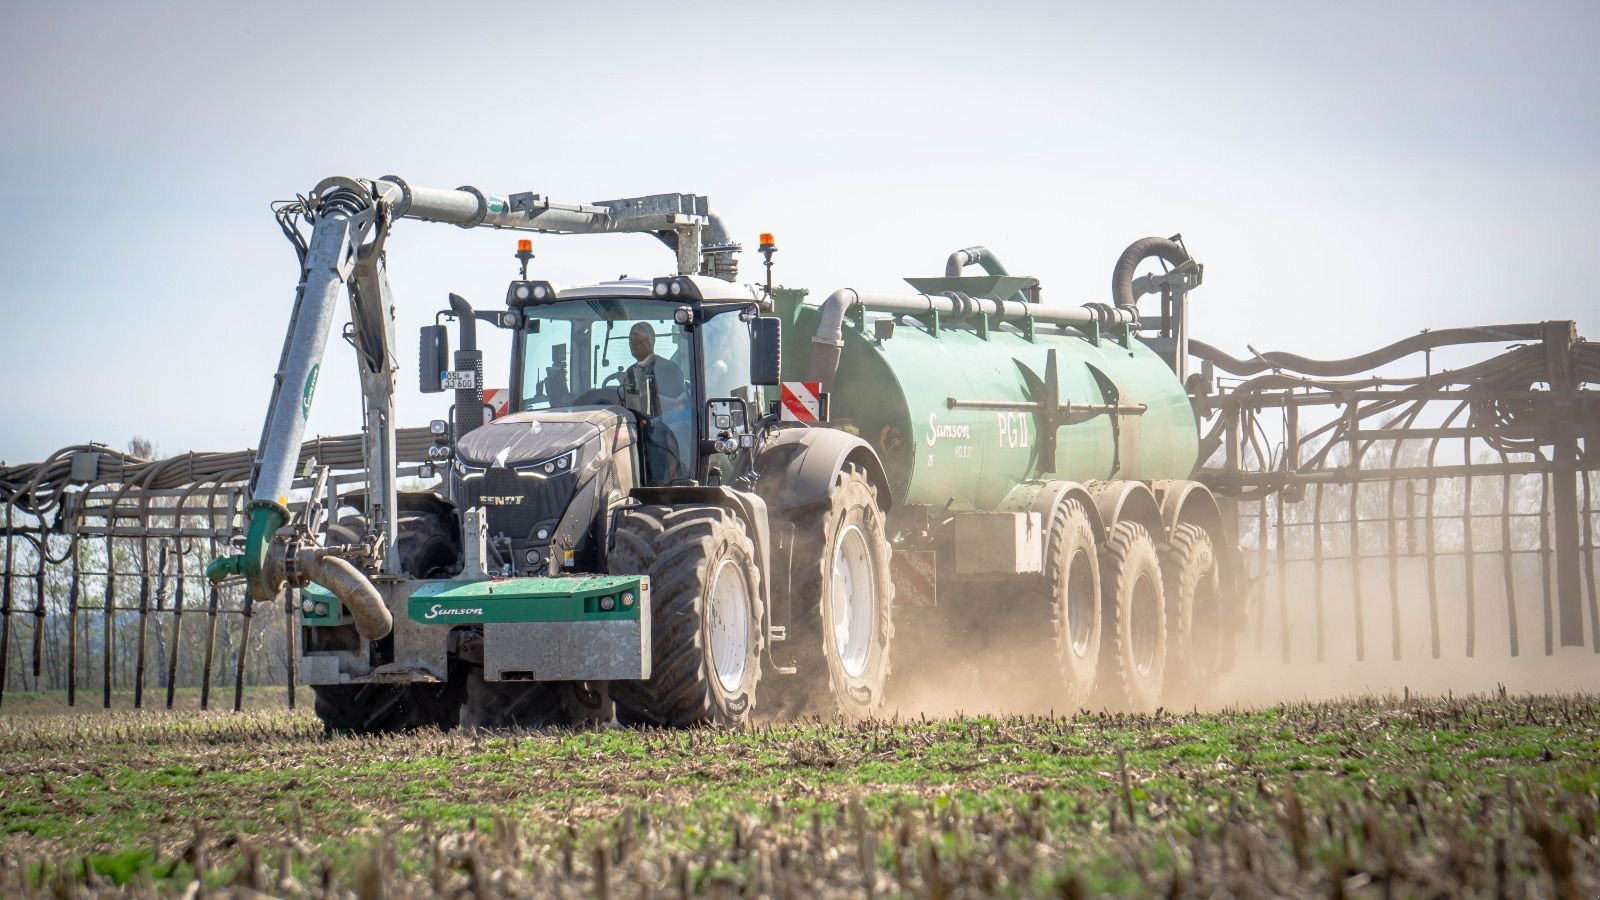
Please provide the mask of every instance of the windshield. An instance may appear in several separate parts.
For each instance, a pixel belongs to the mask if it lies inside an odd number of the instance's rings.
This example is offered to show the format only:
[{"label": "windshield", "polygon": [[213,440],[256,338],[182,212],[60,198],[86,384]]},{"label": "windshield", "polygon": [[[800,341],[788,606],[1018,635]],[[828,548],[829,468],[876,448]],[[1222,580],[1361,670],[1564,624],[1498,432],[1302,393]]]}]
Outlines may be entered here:
[{"label": "windshield", "polygon": [[522,410],[598,405],[622,405],[638,414],[644,484],[666,484],[693,478],[698,446],[694,425],[694,389],[684,373],[694,373],[690,343],[682,327],[672,319],[678,303],[647,300],[601,299],[566,302],[540,307],[523,334]]},{"label": "windshield", "polygon": [[[677,303],[647,300],[608,299],[566,302],[540,307],[529,321],[524,334],[521,398],[523,411],[584,405],[610,405],[619,403],[628,368],[641,360],[666,360],[678,372],[693,371],[683,330],[672,318]],[[674,395],[681,393],[681,384],[666,385]]]}]

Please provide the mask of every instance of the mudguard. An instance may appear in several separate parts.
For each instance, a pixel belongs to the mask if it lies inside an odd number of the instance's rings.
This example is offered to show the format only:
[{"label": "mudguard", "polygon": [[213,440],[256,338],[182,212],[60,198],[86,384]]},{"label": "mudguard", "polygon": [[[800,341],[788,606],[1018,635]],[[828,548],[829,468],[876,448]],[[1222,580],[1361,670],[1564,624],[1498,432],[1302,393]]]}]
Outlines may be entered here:
[{"label": "mudguard", "polygon": [[723,486],[669,486],[665,487],[641,487],[633,489],[630,496],[646,505],[701,505],[718,506],[731,510],[747,523],[761,569],[761,590],[763,597],[764,615],[770,620],[765,624],[770,626],[773,607],[773,569],[771,563],[772,541],[766,501],[756,494]]},{"label": "mudguard", "polygon": [[1081,483],[1053,480],[1024,482],[1012,490],[996,509],[1001,512],[1029,512],[1038,513],[1046,531],[1060,505],[1070,499],[1077,499],[1086,511],[1097,542],[1103,542],[1105,538],[1105,523],[1101,520],[1098,506],[1094,497]]},{"label": "mudguard", "polygon": [[1162,520],[1160,507],[1151,488],[1141,481],[1092,481],[1085,484],[1085,488],[1093,498],[1103,523],[1109,528],[1124,520],[1134,521],[1143,526],[1157,543],[1166,541],[1169,535]]},{"label": "mudguard", "polygon": [[868,443],[856,435],[834,428],[789,428],[771,432],[756,463],[762,478],[758,488],[778,512],[800,509],[826,500],[840,471],[850,462],[861,466],[876,488],[880,504],[886,512],[892,504],[890,488],[881,461]]}]

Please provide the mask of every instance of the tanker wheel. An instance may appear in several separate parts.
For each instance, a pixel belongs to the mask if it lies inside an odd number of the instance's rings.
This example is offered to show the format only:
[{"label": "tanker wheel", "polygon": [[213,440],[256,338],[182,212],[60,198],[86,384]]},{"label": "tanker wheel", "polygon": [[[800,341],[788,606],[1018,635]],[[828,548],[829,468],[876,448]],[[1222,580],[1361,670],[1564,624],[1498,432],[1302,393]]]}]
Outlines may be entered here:
[{"label": "tanker wheel", "polygon": [[[826,505],[796,521],[793,555],[792,614],[788,637],[802,652],[798,673],[781,681],[782,705],[792,715],[837,713],[850,720],[871,717],[882,708],[891,663],[893,583],[890,568],[892,551],[886,538],[885,516],[878,502],[876,489],[860,466],[849,465],[839,474]],[[810,656],[811,648],[820,648],[820,660]]]},{"label": "tanker wheel", "polygon": [[1167,643],[1168,655],[1166,704],[1207,702],[1213,694],[1222,669],[1225,646],[1222,618],[1222,597],[1219,564],[1210,536],[1201,528],[1191,523],[1180,523],[1174,530],[1170,541],[1162,554],[1163,581],[1168,613]]},{"label": "tanker wheel", "polygon": [[1100,570],[1093,523],[1083,505],[1075,498],[1060,503],[1054,514],[1046,538],[1046,576],[1051,598],[1057,663],[1067,709],[1086,707],[1091,701],[1101,649],[1102,617]]},{"label": "tanker wheel", "polygon": [[492,729],[525,729],[590,725],[608,723],[612,717],[610,702],[603,689],[595,689],[579,682],[494,682],[484,679],[481,666],[467,666],[460,723],[463,728]]},{"label": "tanker wheel", "polygon": [[1104,628],[1098,670],[1102,699],[1108,706],[1138,712],[1153,711],[1160,702],[1167,661],[1167,619],[1160,562],[1155,542],[1143,526],[1131,521],[1120,521],[1110,529],[1101,559]]},{"label": "tanker wheel", "polygon": [[625,724],[681,727],[702,724],[741,725],[752,713],[760,668],[761,632],[764,623],[759,573],[753,544],[740,517],[720,507],[641,506],[625,510],[615,526],[608,568],[612,574],[647,575],[650,579],[652,676],[647,680],[611,682],[611,693],[618,720]]}]

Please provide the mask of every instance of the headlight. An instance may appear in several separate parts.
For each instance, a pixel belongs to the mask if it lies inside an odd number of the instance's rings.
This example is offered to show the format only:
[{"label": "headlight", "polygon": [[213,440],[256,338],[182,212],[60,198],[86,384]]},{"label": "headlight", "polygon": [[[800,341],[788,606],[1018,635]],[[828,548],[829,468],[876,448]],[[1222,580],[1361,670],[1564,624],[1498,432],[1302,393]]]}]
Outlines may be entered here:
[{"label": "headlight", "polygon": [[631,608],[636,600],[632,592],[623,592],[620,597],[622,606],[625,608]]},{"label": "headlight", "polygon": [[659,297],[667,297],[669,290],[669,284],[665,281],[658,281],[654,286],[653,292]]},{"label": "headlight", "polygon": [[506,328],[516,328],[519,323],[519,318],[516,312],[510,311],[506,311],[501,314],[501,325]]},{"label": "headlight", "polygon": [[429,430],[431,434],[438,435],[444,435],[448,430],[448,421],[441,419],[436,419],[429,422]]},{"label": "headlight", "polygon": [[530,286],[526,284],[520,284],[514,289],[514,293],[517,299],[522,300],[530,299],[532,295]]},{"label": "headlight", "polygon": [[604,611],[612,611],[615,607],[615,599],[611,596],[606,596],[599,599],[599,608]]},{"label": "headlight", "polygon": [[549,295],[550,291],[546,285],[542,284],[533,285],[532,294],[535,299],[542,300],[546,299]]}]

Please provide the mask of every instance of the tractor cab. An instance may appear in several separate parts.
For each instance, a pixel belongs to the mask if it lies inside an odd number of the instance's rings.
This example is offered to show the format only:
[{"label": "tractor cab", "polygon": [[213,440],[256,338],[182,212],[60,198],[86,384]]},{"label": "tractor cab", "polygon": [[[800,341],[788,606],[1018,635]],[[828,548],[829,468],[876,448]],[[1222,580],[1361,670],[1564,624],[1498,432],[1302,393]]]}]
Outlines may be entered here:
[{"label": "tractor cab", "polygon": [[[758,428],[768,401],[762,389],[778,381],[778,320],[762,316],[759,292],[710,277],[680,276],[654,279],[626,279],[564,290],[544,281],[515,280],[507,287],[507,308],[499,313],[475,312],[455,297],[452,312],[468,341],[468,320],[486,321],[511,332],[510,414],[481,425],[461,415],[478,403],[470,389],[458,391],[453,446],[440,448],[449,461],[446,492],[458,508],[482,507],[488,525],[489,567],[507,575],[601,570],[605,529],[596,523],[639,487],[684,487],[733,483],[751,472]],[[465,360],[458,354],[456,372],[424,373],[424,382],[444,386],[477,381],[460,371]],[[443,359],[442,338],[432,325],[423,332],[423,360]]]}]

